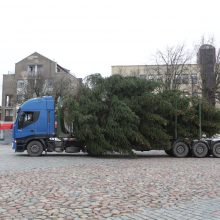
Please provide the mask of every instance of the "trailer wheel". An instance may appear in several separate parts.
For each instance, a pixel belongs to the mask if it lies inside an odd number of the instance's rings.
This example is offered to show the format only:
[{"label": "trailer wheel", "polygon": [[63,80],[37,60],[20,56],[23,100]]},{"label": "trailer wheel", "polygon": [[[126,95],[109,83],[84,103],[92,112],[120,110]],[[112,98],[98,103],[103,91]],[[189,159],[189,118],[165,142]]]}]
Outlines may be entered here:
[{"label": "trailer wheel", "polygon": [[174,156],[172,150],[172,149],[167,150],[166,148],[165,150],[164,150],[166,154],[170,156]]},{"label": "trailer wheel", "polygon": [[29,156],[36,157],[42,155],[43,149],[43,145],[38,141],[30,141],[32,142],[28,143],[27,147],[27,151]]},{"label": "trailer wheel", "polygon": [[213,157],[215,157],[219,158],[220,156],[220,143],[216,143],[213,145],[212,152]]},{"label": "trailer wheel", "polygon": [[205,143],[199,142],[195,143],[192,147],[192,152],[193,156],[200,158],[206,157],[207,156],[209,151],[208,147]]},{"label": "trailer wheel", "polygon": [[187,156],[189,153],[189,148],[186,143],[182,142],[177,142],[173,144],[172,151],[173,155],[176,157],[182,158]]}]

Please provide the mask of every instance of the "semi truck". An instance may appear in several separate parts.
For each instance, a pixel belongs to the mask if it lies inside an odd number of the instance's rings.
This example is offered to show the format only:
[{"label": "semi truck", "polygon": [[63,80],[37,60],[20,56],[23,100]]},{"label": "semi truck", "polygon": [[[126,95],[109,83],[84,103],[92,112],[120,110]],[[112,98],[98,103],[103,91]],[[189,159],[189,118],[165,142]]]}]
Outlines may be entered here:
[{"label": "semi truck", "polygon": [[[45,96],[43,97],[30,99],[21,105],[18,110],[16,120],[13,125],[13,137],[12,146],[15,152],[22,152],[26,151],[31,156],[40,156],[44,152],[56,152],[77,153],[81,151],[86,152],[86,146],[74,137],[74,133],[69,131],[65,128],[64,117],[62,110],[62,106],[59,106],[56,111],[53,96]],[[220,138],[201,138],[196,140],[192,140],[185,138],[179,138],[175,137],[170,146],[163,148],[168,155],[182,158],[191,155],[201,158],[211,155],[214,157],[220,157]],[[142,149],[133,149],[137,151]]]},{"label": "semi truck", "polygon": [[17,116],[13,126],[12,136],[13,136],[12,144],[12,148],[17,152],[23,152],[27,149],[27,153],[31,156],[40,156],[44,152],[57,152],[76,153],[85,150],[83,145],[78,142],[71,132],[67,132],[64,128],[62,114],[61,110],[61,106],[58,107],[57,112],[55,112],[55,103],[52,96],[45,96],[43,97],[30,99],[22,104],[19,108],[17,112]]}]

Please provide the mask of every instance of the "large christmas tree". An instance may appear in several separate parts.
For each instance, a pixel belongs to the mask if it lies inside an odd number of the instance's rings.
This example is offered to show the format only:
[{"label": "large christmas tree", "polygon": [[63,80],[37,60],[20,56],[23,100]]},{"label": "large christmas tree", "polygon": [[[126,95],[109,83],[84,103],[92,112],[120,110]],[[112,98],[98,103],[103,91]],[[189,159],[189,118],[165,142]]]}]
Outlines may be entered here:
[{"label": "large christmas tree", "polygon": [[[124,77],[117,75],[105,78],[98,74],[87,76],[78,96],[71,97],[66,101],[65,106],[68,117],[68,123],[73,127],[76,138],[84,144],[91,155],[103,155],[109,152],[117,152],[123,154],[133,154],[132,149],[140,150],[161,149],[169,148],[174,138],[198,138],[199,130],[199,101],[186,97],[180,91],[162,91],[159,83],[136,77]],[[220,112],[212,107],[203,103],[201,108],[202,122],[202,133],[210,136],[219,132],[220,128]]]}]

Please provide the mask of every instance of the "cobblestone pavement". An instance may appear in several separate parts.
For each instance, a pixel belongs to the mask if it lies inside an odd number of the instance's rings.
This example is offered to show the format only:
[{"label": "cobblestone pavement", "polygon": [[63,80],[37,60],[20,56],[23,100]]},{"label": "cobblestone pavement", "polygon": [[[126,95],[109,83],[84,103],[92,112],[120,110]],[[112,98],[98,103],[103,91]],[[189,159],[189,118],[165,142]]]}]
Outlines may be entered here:
[{"label": "cobblestone pavement", "polygon": [[177,219],[196,219],[194,220],[220,219],[220,159],[210,157],[201,159],[197,158],[185,158],[181,159],[168,157],[161,151],[153,151],[149,153],[140,153],[138,157],[134,159],[119,157],[91,158],[83,154],[70,155],[64,154],[62,156],[55,154],[34,158],[29,157],[25,154],[16,154],[11,150],[10,146],[4,146],[0,145],[0,219],[110,219],[122,220],[131,219],[157,219],[168,220]]}]

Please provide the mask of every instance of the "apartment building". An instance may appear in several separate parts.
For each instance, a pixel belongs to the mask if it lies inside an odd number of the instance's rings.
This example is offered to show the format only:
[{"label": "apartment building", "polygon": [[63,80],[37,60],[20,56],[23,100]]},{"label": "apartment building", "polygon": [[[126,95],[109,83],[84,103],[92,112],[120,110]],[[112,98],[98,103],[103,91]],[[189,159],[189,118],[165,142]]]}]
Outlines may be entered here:
[{"label": "apartment building", "polygon": [[56,62],[36,52],[35,52],[15,64],[15,74],[7,74],[3,75],[2,98],[1,121],[11,121],[15,120],[16,114],[16,108],[24,101],[29,98],[35,97],[39,95],[54,95],[55,86],[60,85],[59,90],[66,90],[65,86],[62,86],[62,83],[64,83],[64,79],[71,84],[72,93],[76,93],[80,85],[81,80],[72,75],[69,70],[61,66]]},{"label": "apartment building", "polygon": [[[171,83],[175,84],[176,88],[181,90],[188,95],[197,96],[198,96],[200,92],[201,82],[199,67],[197,64],[185,64],[184,67],[180,66],[179,67],[177,66],[176,74],[173,78]],[[154,80],[162,82],[164,82],[166,78],[167,70],[167,66],[165,65],[127,65],[125,66],[112,66],[111,70],[111,74],[114,75],[118,74],[124,76],[134,76],[144,78],[150,80]]]}]

